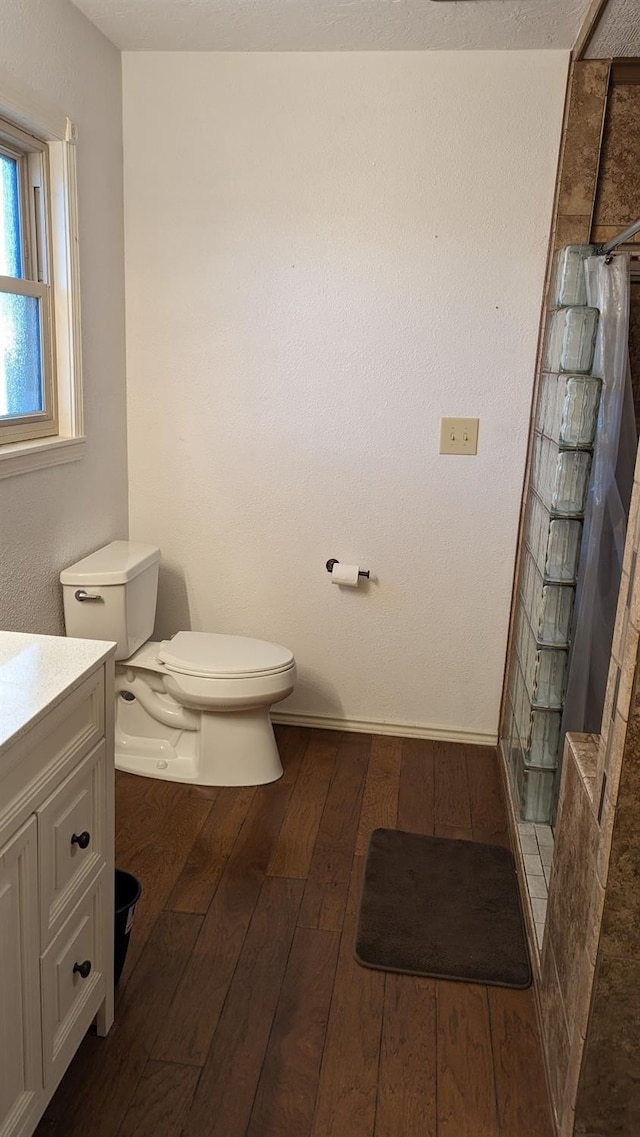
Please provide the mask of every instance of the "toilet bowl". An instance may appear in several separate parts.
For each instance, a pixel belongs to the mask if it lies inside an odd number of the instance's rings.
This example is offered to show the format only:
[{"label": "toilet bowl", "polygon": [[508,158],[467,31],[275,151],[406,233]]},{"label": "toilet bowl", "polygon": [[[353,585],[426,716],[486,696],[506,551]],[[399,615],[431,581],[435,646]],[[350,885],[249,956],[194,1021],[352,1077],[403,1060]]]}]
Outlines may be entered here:
[{"label": "toilet bowl", "polygon": [[270,706],[291,694],[295,683],[295,663],[291,652],[277,645],[244,637],[180,632],[170,641],[147,643],[129,659],[116,664],[116,767],[129,772],[206,785],[233,786],[266,784],[281,777],[282,769],[269,714]]},{"label": "toilet bowl", "polygon": [[282,776],[282,768],[269,713],[271,706],[291,694],[295,685],[296,667],[292,651],[280,645],[253,638],[201,632],[179,632],[170,639],[158,642],[146,638],[152,631],[156,600],[159,550],[152,546],[115,541],[62,572],[66,635],[117,641],[116,664],[115,767],[139,775],[212,786],[242,786],[266,784]]}]

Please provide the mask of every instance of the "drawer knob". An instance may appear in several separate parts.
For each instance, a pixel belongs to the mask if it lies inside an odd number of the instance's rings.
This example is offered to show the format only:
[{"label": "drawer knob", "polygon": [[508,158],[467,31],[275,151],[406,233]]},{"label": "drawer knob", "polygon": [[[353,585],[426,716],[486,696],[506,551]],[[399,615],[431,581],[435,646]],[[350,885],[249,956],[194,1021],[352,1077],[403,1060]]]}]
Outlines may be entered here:
[{"label": "drawer knob", "polygon": [[84,980],[90,975],[92,968],[91,960],[86,960],[81,963],[76,962],[73,968],[73,972],[79,974]]},{"label": "drawer knob", "polygon": [[91,837],[90,833],[88,831],[84,831],[79,834],[73,834],[71,838],[71,845],[77,844],[82,849],[86,849],[90,843]]}]

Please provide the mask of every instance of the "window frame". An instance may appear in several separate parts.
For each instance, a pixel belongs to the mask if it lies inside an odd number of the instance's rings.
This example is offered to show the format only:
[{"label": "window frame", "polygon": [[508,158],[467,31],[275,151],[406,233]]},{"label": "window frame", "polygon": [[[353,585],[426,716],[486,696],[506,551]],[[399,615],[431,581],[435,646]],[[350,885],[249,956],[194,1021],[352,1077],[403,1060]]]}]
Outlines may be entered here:
[{"label": "window frame", "polygon": [[23,275],[19,277],[0,276],[0,293],[31,297],[39,301],[40,360],[43,410],[22,415],[0,416],[0,447],[11,442],[26,441],[58,434],[54,312],[52,300],[53,288],[50,239],[51,227],[48,149],[46,143],[0,116],[0,154],[4,154],[17,162],[18,172],[20,242],[23,264]]},{"label": "window frame", "polygon": [[51,374],[55,381],[57,419],[54,432],[34,437],[0,441],[0,478],[77,460],[83,456],[85,445],[82,388],[82,363],[76,157],[77,129],[73,122],[56,107],[44,102],[28,88],[0,69],[0,118],[42,146],[47,166],[48,278],[51,337],[47,347],[53,362]]}]

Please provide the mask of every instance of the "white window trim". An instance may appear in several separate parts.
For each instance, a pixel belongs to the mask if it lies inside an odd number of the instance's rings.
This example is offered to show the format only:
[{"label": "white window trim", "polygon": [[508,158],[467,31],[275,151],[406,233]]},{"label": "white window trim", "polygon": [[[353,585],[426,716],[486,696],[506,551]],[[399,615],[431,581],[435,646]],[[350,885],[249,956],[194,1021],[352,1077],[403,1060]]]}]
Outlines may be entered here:
[{"label": "white window trim", "polygon": [[33,96],[31,92],[0,72],[0,116],[14,122],[46,142],[49,154],[52,274],[53,280],[58,413],[58,434],[42,438],[5,444],[0,447],[0,478],[81,459],[85,446],[83,404],[76,158],[77,129],[70,119]]}]

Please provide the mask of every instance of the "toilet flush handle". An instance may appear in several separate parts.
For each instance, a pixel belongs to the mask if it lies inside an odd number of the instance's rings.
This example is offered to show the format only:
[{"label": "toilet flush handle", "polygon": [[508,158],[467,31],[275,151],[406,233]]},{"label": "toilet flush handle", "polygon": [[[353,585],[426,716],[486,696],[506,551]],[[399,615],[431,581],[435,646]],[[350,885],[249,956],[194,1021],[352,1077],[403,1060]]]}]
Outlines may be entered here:
[{"label": "toilet flush handle", "polygon": [[102,601],[103,597],[98,594],[87,593],[84,589],[77,589],[74,594],[76,600],[81,602],[88,601]]}]

